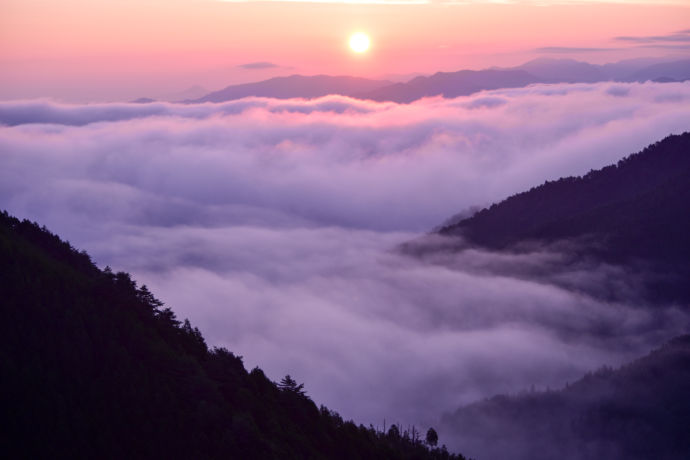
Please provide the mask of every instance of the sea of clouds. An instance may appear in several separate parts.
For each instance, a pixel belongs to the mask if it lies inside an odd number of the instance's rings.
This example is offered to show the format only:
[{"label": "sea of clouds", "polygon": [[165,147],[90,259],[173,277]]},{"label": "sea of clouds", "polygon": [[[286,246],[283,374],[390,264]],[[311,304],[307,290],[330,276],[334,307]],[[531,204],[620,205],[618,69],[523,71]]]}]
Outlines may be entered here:
[{"label": "sea of clouds", "polygon": [[[275,381],[287,373],[304,383],[313,399],[365,424],[437,424],[442,413],[482,397],[530,388],[556,387],[602,365],[615,365],[641,354],[688,327],[688,317],[673,308],[652,310],[620,303],[608,303],[566,286],[597,286],[614,280],[625,290],[635,285],[619,267],[577,266],[559,272],[558,284],[529,274],[558,266],[563,254],[545,249],[522,255],[497,254],[475,249],[421,260],[395,250],[458,212],[490,203],[549,180],[602,167],[669,135],[690,129],[690,83],[546,85],[486,92],[455,99],[429,98],[411,104],[377,103],[334,96],[308,101],[252,98],[218,104],[119,104],[63,105],[44,100],[0,102],[0,207],[21,218],[35,220],[91,254],[99,265],[129,271],[179,314],[197,324],[211,345],[225,346],[243,357],[247,367],[261,366]],[[453,433],[442,433],[441,441],[453,445]]]}]

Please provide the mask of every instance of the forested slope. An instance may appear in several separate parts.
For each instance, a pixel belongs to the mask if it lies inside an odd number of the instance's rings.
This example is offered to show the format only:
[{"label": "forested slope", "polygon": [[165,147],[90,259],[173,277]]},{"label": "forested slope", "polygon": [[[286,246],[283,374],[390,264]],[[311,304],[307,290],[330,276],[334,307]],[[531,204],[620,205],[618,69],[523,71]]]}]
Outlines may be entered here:
[{"label": "forested slope", "polygon": [[496,250],[516,250],[528,243],[543,245],[565,240],[579,241],[578,251],[582,256],[593,257],[608,263],[631,266],[643,264],[653,276],[648,285],[649,301],[690,303],[690,300],[690,220],[690,133],[670,136],[610,166],[589,173],[581,177],[570,177],[548,182],[523,193],[517,194],[470,217],[440,230],[443,235],[460,235],[470,243]]},{"label": "forested slope", "polygon": [[590,374],[560,390],[531,392],[509,396],[498,396],[464,407],[445,417],[446,429],[452,429],[459,434],[470,455],[480,450],[486,460],[510,458],[516,460],[550,460],[556,458],[566,460],[606,459],[611,460],[680,460],[690,458],[690,437],[688,433],[690,420],[690,334],[675,339],[646,356],[616,370],[605,368]]},{"label": "forested slope", "polygon": [[224,349],[209,349],[200,333],[186,321],[181,322],[143,286],[138,287],[128,274],[99,270],[85,253],[78,252],[45,229],[2,213],[0,217],[0,302],[3,319],[0,323],[0,358],[2,425],[0,436],[0,456],[7,458],[185,458],[346,459],[363,458],[436,459],[464,458],[446,453],[445,449],[432,449],[403,432],[382,433],[347,421],[324,407],[319,408],[293,379],[286,379],[278,385],[270,381],[258,367],[247,373],[240,357]]}]

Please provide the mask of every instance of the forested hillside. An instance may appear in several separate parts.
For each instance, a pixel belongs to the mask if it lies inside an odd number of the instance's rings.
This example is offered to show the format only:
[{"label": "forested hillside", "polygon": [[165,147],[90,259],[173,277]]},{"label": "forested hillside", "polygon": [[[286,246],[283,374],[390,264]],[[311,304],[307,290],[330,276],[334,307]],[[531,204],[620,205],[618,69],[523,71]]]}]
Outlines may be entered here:
[{"label": "forested hillside", "polygon": [[510,458],[516,460],[595,460],[603,459],[612,460],[685,459],[690,457],[690,437],[688,431],[690,418],[690,336],[686,335],[676,338],[647,356],[616,370],[603,368],[558,391],[539,391],[510,396],[498,396],[464,407],[445,417],[446,427],[458,433],[470,454],[481,451],[485,460]]},{"label": "forested hillside", "polygon": [[259,367],[247,372],[240,357],[225,349],[209,349],[200,332],[160,303],[145,286],[138,286],[127,273],[98,269],[84,252],[79,252],[45,229],[2,213],[0,217],[0,297],[3,319],[0,326],[0,364],[3,429],[0,435],[0,455],[4,458],[202,458],[328,459],[385,458],[396,459],[463,459],[440,448],[430,447],[416,436],[392,426],[386,434],[345,420],[325,407],[319,408],[309,397],[302,384],[286,376],[279,385],[269,380]]},{"label": "forested hillside", "polygon": [[612,165],[579,177],[569,177],[545,183],[526,192],[515,195],[455,224],[441,228],[440,233],[446,235],[461,235],[470,243],[498,250],[519,250],[520,245],[550,244],[558,241],[569,240],[578,242],[577,252],[580,256],[593,257],[609,263],[630,266],[644,266],[653,275],[648,284],[648,300],[663,302],[680,302],[686,305],[690,300],[690,236],[690,133],[670,136]]}]

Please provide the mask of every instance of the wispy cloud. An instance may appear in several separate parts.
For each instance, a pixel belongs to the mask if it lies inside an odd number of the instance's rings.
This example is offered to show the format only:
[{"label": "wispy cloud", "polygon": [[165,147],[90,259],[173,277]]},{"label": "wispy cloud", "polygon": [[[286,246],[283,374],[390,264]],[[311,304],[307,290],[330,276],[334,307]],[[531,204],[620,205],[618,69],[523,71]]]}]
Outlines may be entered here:
[{"label": "wispy cloud", "polygon": [[549,47],[542,47],[534,49],[537,53],[552,54],[570,54],[598,52],[602,52],[615,51],[621,49],[619,48],[589,47],[566,47],[553,46]]},{"label": "wispy cloud", "polygon": [[640,44],[646,44],[650,45],[672,43],[690,43],[690,30],[684,30],[665,35],[641,36],[621,36],[615,37],[615,40]]},{"label": "wispy cloud", "polygon": [[270,69],[281,68],[281,66],[270,62],[262,61],[252,62],[236,66],[243,69],[250,70]]}]

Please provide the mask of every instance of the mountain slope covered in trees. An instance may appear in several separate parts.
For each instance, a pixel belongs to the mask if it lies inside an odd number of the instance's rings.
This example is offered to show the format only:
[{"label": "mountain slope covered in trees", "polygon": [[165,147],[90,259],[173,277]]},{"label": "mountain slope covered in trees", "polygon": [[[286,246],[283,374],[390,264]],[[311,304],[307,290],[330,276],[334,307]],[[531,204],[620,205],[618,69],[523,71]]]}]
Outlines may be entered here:
[{"label": "mountain slope covered in trees", "polygon": [[270,381],[258,367],[247,373],[240,357],[224,349],[209,349],[200,333],[186,321],[181,322],[143,286],[138,287],[128,274],[97,269],[86,253],[79,252],[42,227],[0,213],[0,302],[3,320],[0,324],[0,359],[2,423],[0,454],[3,458],[171,458],[354,459],[358,458],[425,459],[462,459],[442,449],[432,448],[396,428],[384,433],[342,419],[338,414],[317,405],[306,395],[301,384],[287,377],[278,385]]},{"label": "mountain slope covered in trees", "polygon": [[688,431],[690,418],[690,334],[675,339],[644,357],[618,369],[603,368],[558,391],[534,391],[511,396],[498,396],[466,406],[444,417],[444,429],[456,431],[469,455],[480,451],[484,460],[511,458],[515,460],[549,460],[553,459],[574,460],[602,459],[615,460],[677,460],[690,458],[690,437]]},{"label": "mountain slope covered in trees", "polygon": [[577,241],[575,252],[580,257],[591,257],[613,264],[624,266],[642,266],[655,276],[648,277],[647,296],[651,301],[690,303],[690,196],[690,133],[670,136],[612,165],[579,177],[569,177],[547,182],[526,192],[515,195],[468,218],[440,229],[441,235],[460,236],[470,243],[496,250],[518,250],[522,247],[549,244],[560,241]]}]

